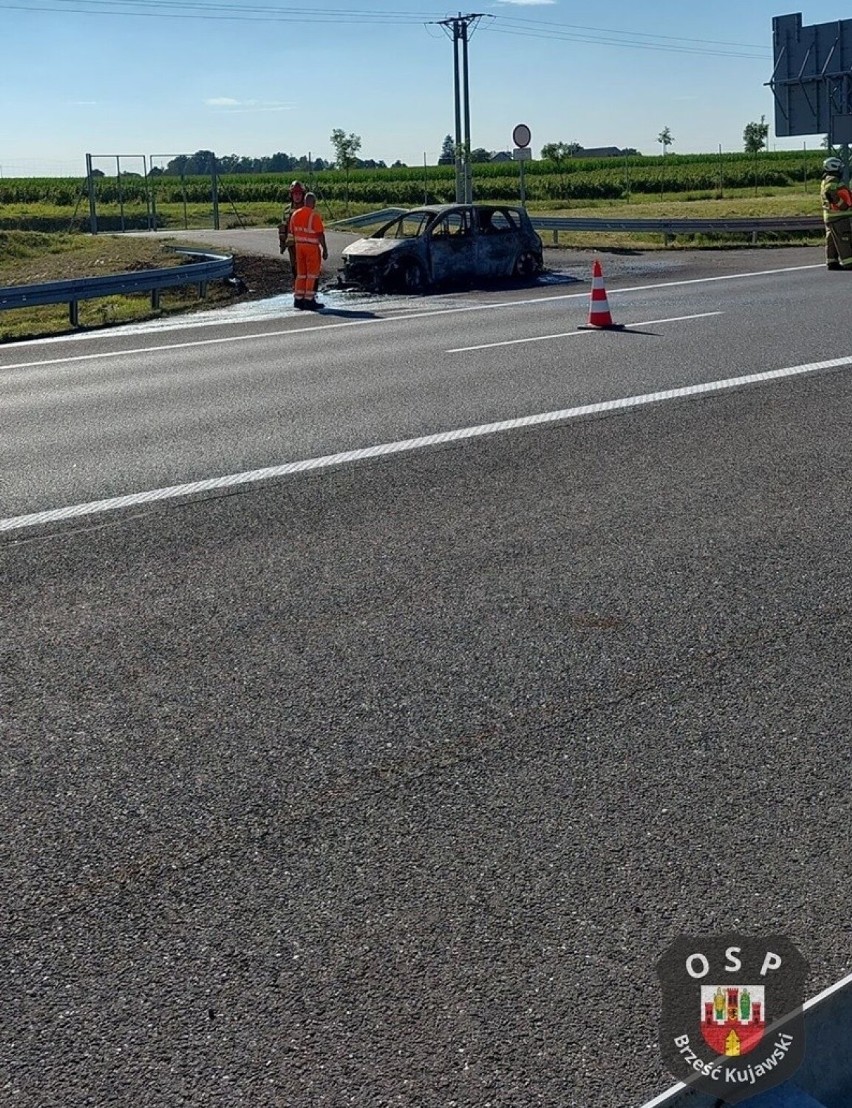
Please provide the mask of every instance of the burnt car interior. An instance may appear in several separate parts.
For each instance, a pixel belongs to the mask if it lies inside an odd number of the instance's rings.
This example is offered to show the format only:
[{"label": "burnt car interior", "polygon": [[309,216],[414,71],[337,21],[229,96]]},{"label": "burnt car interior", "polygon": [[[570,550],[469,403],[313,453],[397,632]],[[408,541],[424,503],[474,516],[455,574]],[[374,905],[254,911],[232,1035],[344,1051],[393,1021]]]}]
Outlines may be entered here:
[{"label": "burnt car interior", "polygon": [[480,208],[478,212],[481,231],[485,234],[501,234],[510,233],[518,230],[518,224],[509,211],[502,209]]},{"label": "burnt car interior", "polygon": [[385,227],[378,230],[370,237],[390,239],[409,239],[418,238],[424,231],[433,214],[426,212],[416,212],[406,214]]},{"label": "burnt car interior", "polygon": [[469,210],[451,212],[436,221],[431,230],[432,237],[460,237],[469,236],[472,232],[471,212]]}]

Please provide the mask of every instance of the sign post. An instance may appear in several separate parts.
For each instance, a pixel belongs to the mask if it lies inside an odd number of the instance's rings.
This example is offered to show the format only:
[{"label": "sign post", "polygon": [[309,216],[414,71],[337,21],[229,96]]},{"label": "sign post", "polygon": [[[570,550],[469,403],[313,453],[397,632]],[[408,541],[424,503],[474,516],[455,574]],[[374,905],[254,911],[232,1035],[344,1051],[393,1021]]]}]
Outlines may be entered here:
[{"label": "sign post", "polygon": [[518,124],[513,131],[513,140],[515,148],[513,150],[513,159],[519,162],[519,179],[520,201],[522,206],[526,207],[524,164],[526,160],[531,160],[532,155],[529,146],[531,139],[531,130],[526,124]]}]

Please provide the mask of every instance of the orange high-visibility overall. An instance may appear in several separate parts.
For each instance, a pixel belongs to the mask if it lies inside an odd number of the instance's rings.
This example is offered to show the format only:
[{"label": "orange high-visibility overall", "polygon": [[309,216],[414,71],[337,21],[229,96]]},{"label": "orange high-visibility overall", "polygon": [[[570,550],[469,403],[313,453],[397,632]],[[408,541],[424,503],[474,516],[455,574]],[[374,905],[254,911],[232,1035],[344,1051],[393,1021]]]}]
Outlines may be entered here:
[{"label": "orange high-visibility overall", "polygon": [[290,219],[290,231],[296,242],[296,276],[294,290],[295,298],[310,301],[315,300],[318,282],[321,272],[321,238],[324,233],[324,225],[321,217],[314,208],[305,206],[294,211]]}]

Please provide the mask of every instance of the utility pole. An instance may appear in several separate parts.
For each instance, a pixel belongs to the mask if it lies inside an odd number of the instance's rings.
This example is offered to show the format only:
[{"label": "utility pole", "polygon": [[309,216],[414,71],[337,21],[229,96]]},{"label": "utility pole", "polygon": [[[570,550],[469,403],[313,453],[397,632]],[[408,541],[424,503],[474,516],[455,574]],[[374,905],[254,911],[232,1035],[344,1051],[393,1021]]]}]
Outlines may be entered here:
[{"label": "utility pole", "polygon": [[[455,198],[457,203],[472,203],[472,183],[470,159],[471,152],[468,47],[470,39],[470,31],[484,15],[475,13],[464,15],[460,13],[456,16],[437,22],[446,32],[452,35],[454,59],[455,150]],[[464,119],[464,135],[462,135],[462,115]],[[459,44],[461,42],[461,68]]]}]

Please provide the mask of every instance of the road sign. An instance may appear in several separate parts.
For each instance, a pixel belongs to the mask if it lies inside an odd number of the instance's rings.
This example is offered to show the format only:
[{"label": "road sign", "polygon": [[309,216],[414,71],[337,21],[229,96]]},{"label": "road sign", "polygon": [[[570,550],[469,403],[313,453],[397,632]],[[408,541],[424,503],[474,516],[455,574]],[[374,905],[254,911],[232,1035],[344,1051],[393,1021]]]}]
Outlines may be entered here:
[{"label": "road sign", "polygon": [[532,160],[532,151],[527,147],[518,147],[513,150],[512,154],[513,160],[523,162],[523,161]]},{"label": "road sign", "polygon": [[773,17],[773,42],[774,70],[769,84],[775,97],[775,132],[778,137],[814,134],[828,134],[832,143],[849,142],[852,135],[852,78],[852,20],[847,19],[819,25],[803,26],[801,13]]},{"label": "road sign", "polygon": [[531,132],[529,127],[525,124],[518,124],[513,131],[513,141],[516,147],[524,148],[529,146],[531,139]]}]

